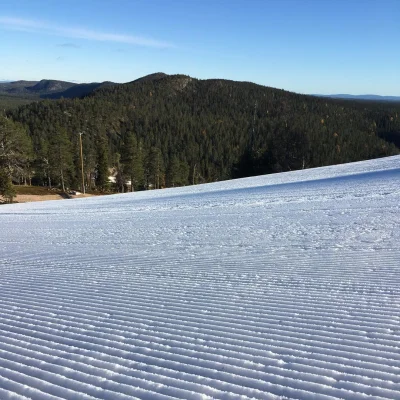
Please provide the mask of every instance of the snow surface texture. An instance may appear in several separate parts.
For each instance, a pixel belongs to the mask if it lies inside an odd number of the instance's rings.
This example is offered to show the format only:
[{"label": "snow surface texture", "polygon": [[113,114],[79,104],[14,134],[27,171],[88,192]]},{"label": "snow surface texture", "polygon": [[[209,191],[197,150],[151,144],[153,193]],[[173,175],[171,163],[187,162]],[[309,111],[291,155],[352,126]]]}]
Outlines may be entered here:
[{"label": "snow surface texture", "polygon": [[313,399],[400,399],[400,156],[371,161],[190,187],[94,198],[1,206],[0,213],[0,399],[109,399]]}]

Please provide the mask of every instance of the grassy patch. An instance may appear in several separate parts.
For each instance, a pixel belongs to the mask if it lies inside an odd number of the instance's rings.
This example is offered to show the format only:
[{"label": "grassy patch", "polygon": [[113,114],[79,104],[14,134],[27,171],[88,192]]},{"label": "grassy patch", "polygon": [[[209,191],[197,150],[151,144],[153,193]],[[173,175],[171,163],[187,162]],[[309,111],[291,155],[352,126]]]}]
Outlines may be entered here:
[{"label": "grassy patch", "polygon": [[61,194],[61,191],[57,189],[50,189],[46,187],[38,186],[16,185],[14,187],[17,195],[48,195]]}]

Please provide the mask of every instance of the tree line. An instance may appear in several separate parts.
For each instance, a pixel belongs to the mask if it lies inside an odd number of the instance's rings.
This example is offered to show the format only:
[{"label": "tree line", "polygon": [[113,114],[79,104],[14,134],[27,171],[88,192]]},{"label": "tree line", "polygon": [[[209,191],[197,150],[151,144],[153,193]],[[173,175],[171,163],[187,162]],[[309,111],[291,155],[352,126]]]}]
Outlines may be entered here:
[{"label": "tree line", "polygon": [[[202,183],[247,176],[350,162],[398,154],[398,140],[400,133],[400,104],[336,100],[296,94],[250,83],[219,80],[198,80],[181,75],[140,80],[127,84],[104,87],[81,99],[46,100],[22,106],[0,117],[0,184],[12,193],[12,183],[30,184],[61,188],[64,192],[71,188],[77,189],[81,186],[80,171],[79,132],[83,132],[84,173],[87,190],[102,192],[153,189]],[[112,173],[116,181],[111,184],[107,178]]]}]

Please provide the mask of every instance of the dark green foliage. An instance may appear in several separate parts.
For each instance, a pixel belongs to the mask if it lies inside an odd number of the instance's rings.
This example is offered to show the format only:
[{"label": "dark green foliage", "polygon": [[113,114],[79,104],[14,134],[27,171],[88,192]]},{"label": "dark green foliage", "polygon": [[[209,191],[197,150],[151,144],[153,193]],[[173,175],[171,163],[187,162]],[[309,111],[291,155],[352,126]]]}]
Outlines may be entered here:
[{"label": "dark green foliage", "polygon": [[138,143],[136,136],[131,132],[125,133],[125,138],[123,142],[122,151],[121,161],[123,165],[124,174],[128,179],[131,183],[130,187],[131,191],[143,189],[144,181],[144,175],[142,147],[140,143]]},{"label": "dark green foliage", "polygon": [[302,132],[296,132],[286,129],[282,131],[281,136],[273,136],[269,144],[267,154],[269,157],[269,162],[271,170],[278,172],[303,169],[309,166],[310,154],[310,145],[308,137]]},{"label": "dark green foliage", "polygon": [[38,99],[31,98],[33,97],[31,96],[16,96],[5,94],[0,93],[0,110],[9,110],[17,108],[20,106],[29,104]]},{"label": "dark green foliage", "polygon": [[63,192],[74,183],[74,171],[72,147],[69,137],[65,128],[57,127],[51,136],[49,142],[49,152],[48,156],[50,175],[52,181],[60,185]]},{"label": "dark green foliage", "polygon": [[118,192],[124,193],[126,188],[126,179],[123,168],[123,165],[121,161],[121,156],[118,152],[115,155],[115,169],[116,175],[115,173],[116,184],[116,188]]},{"label": "dark green foliage", "polygon": [[131,176],[132,181],[132,190],[143,190],[145,181],[144,174],[144,169],[143,146],[140,141],[137,146],[135,154],[133,156],[133,167],[132,165],[133,176]]},{"label": "dark green foliage", "polygon": [[96,166],[95,183],[97,188],[101,191],[107,191],[109,186],[108,179],[109,174],[108,167],[108,149],[104,139],[99,139],[97,146],[97,161]]},{"label": "dark green foliage", "polygon": [[12,184],[11,176],[8,174],[6,169],[2,168],[0,168],[0,196],[2,196],[7,203],[12,203],[14,197],[15,197],[16,193],[14,188]]},{"label": "dark green foliage", "polygon": [[16,182],[25,181],[31,177],[32,172],[31,167],[33,155],[32,152],[32,144],[30,138],[22,125],[13,121],[10,119],[0,115],[0,168],[5,171],[10,178]]},{"label": "dark green foliage", "polygon": [[56,185],[61,185],[60,173],[56,176],[50,155],[54,152],[54,142],[61,126],[70,143],[65,142],[64,151],[71,153],[72,163],[65,158],[67,185],[78,185],[80,173],[78,138],[77,132],[84,131],[83,142],[86,180],[88,187],[105,190],[106,165],[116,171],[118,191],[128,190],[127,182],[132,181],[134,190],[208,182],[238,177],[328,165],[386,156],[400,153],[391,138],[400,131],[399,105],[395,103],[382,103],[327,99],[301,95],[249,83],[218,80],[199,81],[183,75],[169,76],[156,74],[127,84],[103,87],[82,99],[47,100],[21,107],[9,114],[13,119],[26,125],[34,146],[35,162],[35,179],[45,183],[49,175]]},{"label": "dark green foliage", "polygon": [[171,158],[167,172],[166,182],[168,187],[183,186],[188,185],[189,175],[189,165],[184,161],[180,161],[176,155]]},{"label": "dark green foliage", "polygon": [[161,151],[159,147],[154,147],[154,146],[150,148],[147,158],[145,173],[146,183],[146,188],[151,188],[158,189],[165,186],[165,182],[164,167],[163,159]]}]

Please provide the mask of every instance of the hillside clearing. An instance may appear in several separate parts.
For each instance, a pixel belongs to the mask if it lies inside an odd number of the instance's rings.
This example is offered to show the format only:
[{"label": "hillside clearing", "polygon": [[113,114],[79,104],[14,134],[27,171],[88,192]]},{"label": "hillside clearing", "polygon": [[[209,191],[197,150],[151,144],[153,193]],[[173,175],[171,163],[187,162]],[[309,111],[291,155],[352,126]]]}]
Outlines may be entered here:
[{"label": "hillside clearing", "polygon": [[48,189],[47,187],[36,186],[22,185],[17,185],[14,187],[16,191],[16,195],[14,198],[14,203],[22,203],[42,201],[55,200],[62,200],[67,199],[87,197],[91,197],[93,194],[86,194],[84,195],[81,193],[77,195],[65,195],[59,190]]}]

